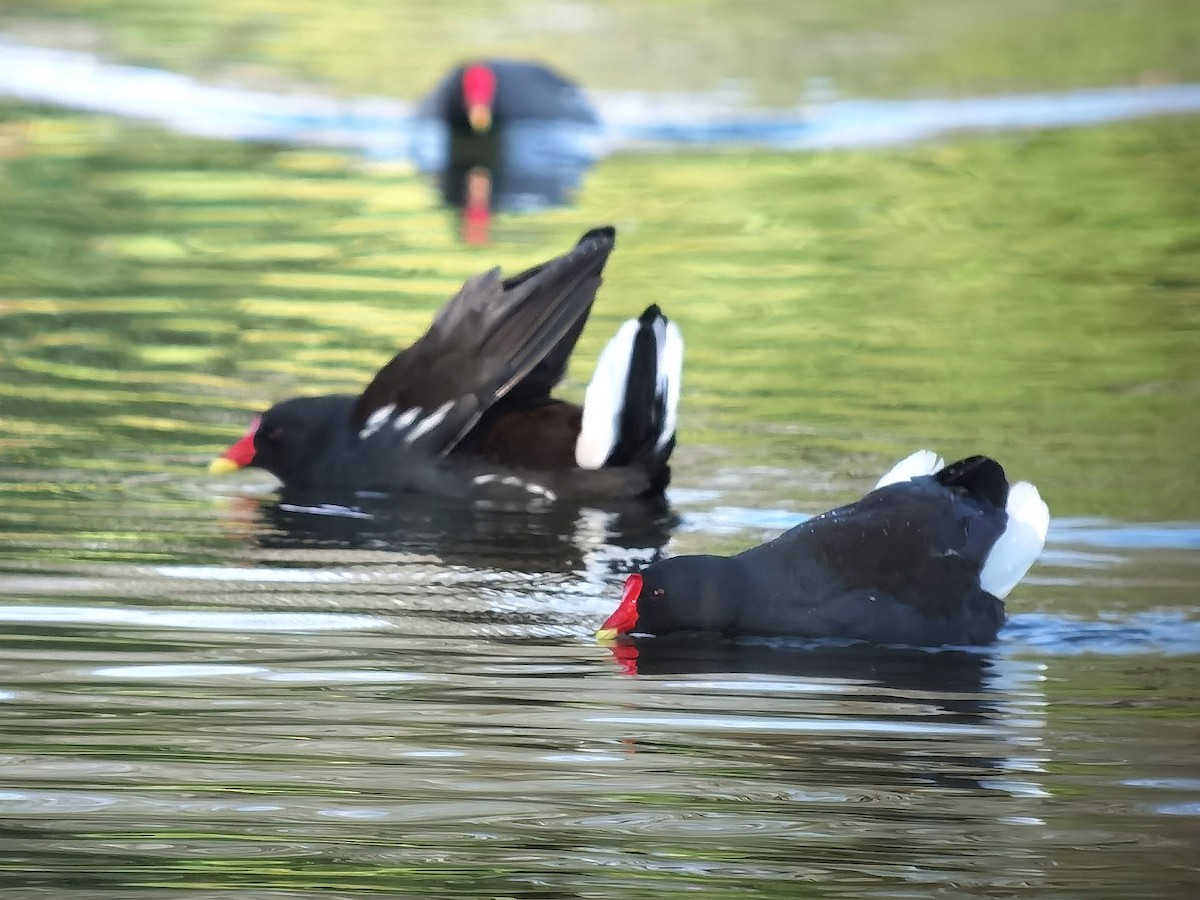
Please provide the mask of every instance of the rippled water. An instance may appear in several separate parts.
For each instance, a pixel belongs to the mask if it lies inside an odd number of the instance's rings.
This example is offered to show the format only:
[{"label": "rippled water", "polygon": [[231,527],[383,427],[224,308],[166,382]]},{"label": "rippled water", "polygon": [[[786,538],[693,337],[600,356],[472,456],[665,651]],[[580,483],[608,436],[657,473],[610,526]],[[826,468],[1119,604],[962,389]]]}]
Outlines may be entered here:
[{"label": "rippled water", "polygon": [[[1200,423],[1197,119],[1191,117],[854,152],[615,155],[590,174],[576,209],[500,219],[492,247],[461,247],[427,185],[404,165],[380,166],[330,153],[203,141],[117,120],[0,103],[0,890],[7,896],[426,896],[533,897],[1194,896],[1199,879],[1200,485],[1195,474]],[[655,300],[681,325],[689,351],[670,508],[491,510],[425,499],[281,494],[261,472],[209,480],[203,468],[265,403],[298,393],[354,389],[400,345],[414,338],[460,280],[499,261],[511,270],[557,253],[587,226],[615,221],[620,239],[566,389],[577,398],[602,341],[622,319]],[[1044,557],[1008,599],[1010,619],[995,648],[941,652],[772,642],[657,641],[609,650],[591,636],[615,604],[624,573],[659,554],[736,551],[864,491],[890,463],[921,445],[954,457],[984,450],[1040,487],[1055,515]]]},{"label": "rippled water", "polygon": [[[589,509],[506,514],[423,501],[320,503],[307,498],[246,496],[230,483],[211,486],[151,452],[140,459],[172,468],[173,479],[143,476],[101,453],[99,472],[19,470],[40,479],[6,483],[0,617],[0,886],[9,892],[133,897],[138,889],[250,895],[680,896],[692,892],[789,897],[804,889],[826,896],[1037,893],[1041,895],[1188,896],[1195,883],[1195,822],[1200,813],[1195,685],[1200,674],[1200,624],[1192,616],[1200,528],[1072,519],[1057,522],[1044,560],[1012,597],[1013,616],[997,648],[976,652],[794,646],[783,640],[735,645],[659,642],[616,654],[593,643],[590,632],[613,605],[621,573],[672,543],[746,543],[798,520],[789,510],[724,505],[721,490],[682,487],[673,493],[678,522]],[[750,488],[779,476],[741,472]]]},{"label": "rippled water", "polygon": [[[612,570],[626,564],[603,517],[583,515],[564,564],[510,551],[503,536],[459,547],[459,561],[419,549],[345,549],[317,526],[293,540],[279,519],[261,523],[214,562],[108,563],[9,559],[3,577],[3,687],[1,884],[58,892],[190,889],[491,896],[644,896],[700,890],[794,897],[800,880],[822,895],[988,893],[1030,888],[1047,895],[1183,896],[1194,881],[1194,824],[1200,805],[1195,765],[1196,628],[1176,612],[1093,620],[1043,613],[1017,615],[998,650],[980,653],[794,647],[781,642],[727,646],[648,644],[634,660],[613,658],[587,635],[611,604]],[[1044,604],[1051,580],[1073,581],[1086,562],[1061,560],[1019,595],[1023,607]]]}]

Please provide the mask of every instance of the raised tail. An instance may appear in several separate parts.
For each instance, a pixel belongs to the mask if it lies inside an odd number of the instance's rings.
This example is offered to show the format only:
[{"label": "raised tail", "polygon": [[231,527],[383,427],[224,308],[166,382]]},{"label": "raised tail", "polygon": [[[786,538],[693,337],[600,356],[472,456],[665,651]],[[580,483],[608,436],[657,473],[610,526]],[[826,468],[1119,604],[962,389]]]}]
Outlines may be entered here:
[{"label": "raised tail", "polygon": [[637,320],[627,320],[603,349],[585,394],[581,430],[576,443],[576,462],[583,469],[626,466],[638,462],[655,472],[660,469],[666,474],[666,463],[674,447],[684,348],[679,329],[661,311],[657,305],[650,305]]},{"label": "raised tail", "polygon": [[919,450],[898,463],[878,481],[876,488],[922,476],[932,476],[944,486],[963,491],[977,500],[1004,508],[1007,515],[1006,529],[991,547],[980,574],[980,586],[987,592],[1003,600],[1024,576],[1041,553],[1049,527],[1050,512],[1035,486],[1027,481],[1009,485],[1002,467],[996,461],[984,456],[973,456],[946,466],[937,454],[928,450]]},{"label": "raised tail", "polygon": [[979,576],[981,589],[1003,600],[1026,573],[1040,554],[1048,530],[1050,515],[1036,488],[1030,482],[1018,482],[1010,487],[1000,464],[986,456],[974,456],[949,465],[934,476],[942,485],[965,491],[978,502],[986,502],[1005,510],[1007,520],[1003,532],[992,545]]},{"label": "raised tail", "polygon": [[1009,486],[1004,469],[995,459],[981,455],[975,455],[949,464],[933,475],[934,479],[943,486],[965,494],[979,503],[986,503],[997,508],[1006,508],[1009,494]]}]

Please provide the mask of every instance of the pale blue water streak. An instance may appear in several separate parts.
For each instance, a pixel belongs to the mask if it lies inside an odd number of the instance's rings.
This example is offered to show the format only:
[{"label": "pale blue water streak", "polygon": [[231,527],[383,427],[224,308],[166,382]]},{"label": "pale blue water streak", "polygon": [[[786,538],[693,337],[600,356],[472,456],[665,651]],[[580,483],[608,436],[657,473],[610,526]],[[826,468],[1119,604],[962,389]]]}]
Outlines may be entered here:
[{"label": "pale blue water streak", "polygon": [[[590,92],[602,118],[603,130],[572,135],[576,151],[591,158],[615,150],[677,146],[757,146],[784,149],[860,147],[904,143],[959,130],[1024,129],[1098,124],[1102,122],[1200,111],[1200,83],[1096,88],[1063,92],[950,99],[882,100],[863,99],[808,103],[772,110],[747,108],[738,94]],[[413,104],[385,97],[337,98],[307,91],[265,92],[207,84],[187,76],[149,68],[105,62],[88,53],[27,46],[0,37],[0,95],[41,103],[153,121],[182,133],[220,138],[342,148],[383,160],[426,151],[428,139],[414,133]]]}]

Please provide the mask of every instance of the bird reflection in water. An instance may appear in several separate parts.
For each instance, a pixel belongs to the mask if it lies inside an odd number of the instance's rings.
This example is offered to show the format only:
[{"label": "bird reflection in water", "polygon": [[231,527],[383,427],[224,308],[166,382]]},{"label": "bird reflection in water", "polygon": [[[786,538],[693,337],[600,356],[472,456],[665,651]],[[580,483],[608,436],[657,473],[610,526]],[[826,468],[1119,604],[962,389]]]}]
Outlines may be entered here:
[{"label": "bird reflection in water", "polygon": [[[1041,783],[1045,699],[1038,665],[992,649],[924,649],[778,640],[724,640],[716,635],[674,636],[620,640],[612,649],[624,672],[651,679],[636,690],[620,692],[627,704],[603,719],[624,755],[646,754],[657,771],[700,773],[691,783],[705,783],[714,771],[738,784],[737,798],[771,797],[802,822],[806,816],[859,832],[869,846],[890,834],[890,823],[903,822],[919,839],[889,843],[881,853],[898,866],[952,880],[973,869],[976,859],[956,860],[963,833],[1012,838],[1011,822],[1041,822],[1048,794]],[[1037,848],[1016,844],[997,856],[996,865],[1011,866],[1015,877],[1038,857]]]},{"label": "bird reflection in water", "polygon": [[467,244],[487,244],[489,237],[489,228],[491,216],[491,176],[490,171],[478,165],[466,173],[462,225],[462,239]]},{"label": "bird reflection in water", "polygon": [[601,577],[609,577],[628,568],[631,560],[650,561],[658,557],[680,521],[663,498],[619,500],[602,509],[561,502],[539,508],[503,507],[416,494],[397,496],[350,494],[343,496],[286,489],[277,497],[258,500],[256,538],[262,548],[276,550],[386,550],[433,556],[443,564],[538,573],[556,573],[578,578],[596,552],[611,559]]},{"label": "bird reflection in water", "polygon": [[727,638],[713,633],[681,632],[657,637],[624,635],[607,646],[626,674],[669,675],[736,673],[858,680],[912,690],[937,690],[964,694],[982,691],[993,662],[990,653],[972,648],[914,648],[871,644],[866,642],[781,638]]},{"label": "bird reflection in water", "polygon": [[459,212],[461,237],[466,243],[479,244],[489,241],[493,214],[498,211],[520,212],[570,204],[585,172],[600,157],[601,131],[597,115],[580,88],[541,64],[493,59],[461,65],[448,74],[418,106],[410,152],[419,170],[435,178],[443,204]]}]

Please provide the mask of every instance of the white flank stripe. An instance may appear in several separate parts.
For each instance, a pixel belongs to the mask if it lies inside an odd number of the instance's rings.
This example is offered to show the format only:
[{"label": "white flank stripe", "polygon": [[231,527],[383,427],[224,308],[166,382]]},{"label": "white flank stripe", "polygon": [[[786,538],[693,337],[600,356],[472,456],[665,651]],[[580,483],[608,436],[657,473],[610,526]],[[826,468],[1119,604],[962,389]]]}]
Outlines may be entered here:
[{"label": "white flank stripe", "polygon": [[416,419],[422,411],[420,407],[413,407],[408,409],[393,422],[393,427],[397,432],[408,428]]},{"label": "white flank stripe", "polygon": [[404,437],[405,443],[411,443],[441,423],[453,406],[455,401],[449,399],[431,414],[421,419],[408,435]]},{"label": "white flank stripe", "polygon": [[918,450],[899,462],[883,475],[875,485],[876,489],[892,484],[911,480],[912,478],[934,474],[944,468],[944,461],[932,450]]},{"label": "white flank stripe", "polygon": [[637,320],[629,320],[621,325],[616,334],[606,345],[599,358],[592,378],[585,392],[581,429],[576,446],[576,462],[581,468],[596,469],[601,468],[617,442],[617,433],[634,343],[639,327]]},{"label": "white flank stripe", "polygon": [[664,396],[664,418],[656,445],[656,450],[661,450],[670,441],[676,430],[678,407],[681,394],[684,345],[680,331],[674,322],[666,322],[662,334],[659,338],[658,351],[657,389],[660,396]]},{"label": "white flank stripe", "polygon": [[359,434],[359,439],[365,439],[370,437],[380,429],[386,420],[395,411],[395,404],[388,404],[377,409],[369,416]]},{"label": "white flank stripe", "polygon": [[1050,522],[1050,513],[1035,486],[1028,482],[1019,482],[1010,488],[1006,509],[1009,522],[1004,532],[992,547],[980,576],[980,586],[987,592],[1001,599],[1005,598],[1026,573],[1041,553]]}]

